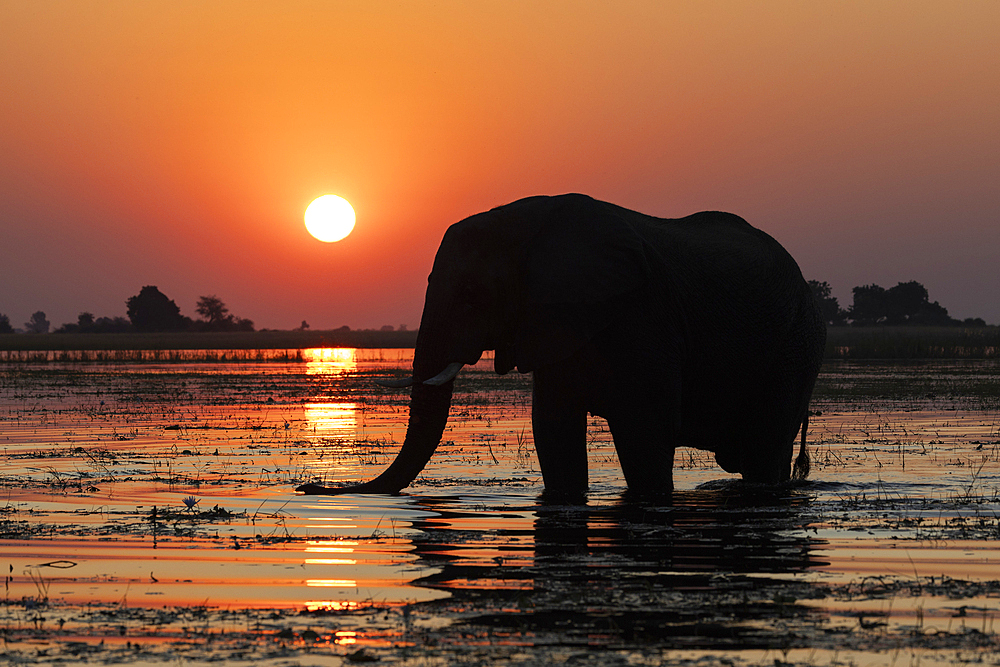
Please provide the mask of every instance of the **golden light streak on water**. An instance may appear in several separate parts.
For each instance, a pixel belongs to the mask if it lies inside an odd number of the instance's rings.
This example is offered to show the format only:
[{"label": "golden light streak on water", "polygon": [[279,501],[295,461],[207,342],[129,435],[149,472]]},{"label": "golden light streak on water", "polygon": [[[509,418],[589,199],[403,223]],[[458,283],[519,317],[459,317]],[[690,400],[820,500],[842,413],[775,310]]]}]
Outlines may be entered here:
[{"label": "golden light streak on water", "polygon": [[306,372],[310,375],[334,375],[357,371],[356,350],[352,348],[310,348],[302,351],[303,358],[307,361]]},{"label": "golden light streak on water", "polygon": [[304,601],[303,606],[309,611],[348,611],[362,608],[362,604],[356,601],[332,600],[324,600],[322,601]]},{"label": "golden light streak on water", "polygon": [[356,580],[341,580],[331,579],[329,580],[307,580],[306,585],[310,587],[322,587],[345,588],[354,588],[358,586]]},{"label": "golden light streak on water", "polygon": [[306,428],[312,430],[318,435],[330,437],[354,438],[356,434],[357,424],[356,413],[357,405],[353,403],[308,403],[303,411],[306,422]]},{"label": "golden light streak on water", "polygon": [[336,644],[347,645],[357,643],[357,633],[353,631],[339,631],[335,633],[336,640],[334,640]]},{"label": "golden light streak on water", "polygon": [[305,551],[313,553],[353,553],[358,545],[357,542],[348,541],[322,542],[311,541],[307,543]]}]

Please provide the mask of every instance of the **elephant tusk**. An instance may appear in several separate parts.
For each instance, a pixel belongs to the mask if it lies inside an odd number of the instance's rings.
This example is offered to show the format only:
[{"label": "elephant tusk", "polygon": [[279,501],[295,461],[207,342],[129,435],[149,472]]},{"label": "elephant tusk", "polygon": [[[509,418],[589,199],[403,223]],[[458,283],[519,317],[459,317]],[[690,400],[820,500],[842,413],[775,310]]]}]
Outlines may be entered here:
[{"label": "elephant tusk", "polygon": [[392,380],[376,379],[373,381],[378,385],[389,388],[403,388],[411,386],[414,384],[414,379],[410,377]]},{"label": "elephant tusk", "polygon": [[440,386],[454,379],[465,364],[458,362],[452,362],[439,374],[423,382],[423,384],[433,386]]}]

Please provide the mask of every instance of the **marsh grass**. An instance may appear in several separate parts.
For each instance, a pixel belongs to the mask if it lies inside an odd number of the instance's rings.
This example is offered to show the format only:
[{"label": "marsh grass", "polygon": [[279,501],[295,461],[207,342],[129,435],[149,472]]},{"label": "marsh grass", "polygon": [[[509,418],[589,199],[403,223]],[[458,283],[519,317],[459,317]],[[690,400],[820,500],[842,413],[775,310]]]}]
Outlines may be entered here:
[{"label": "marsh grass", "polygon": [[830,327],[827,332],[826,359],[990,359],[1000,357],[1000,326],[974,327],[930,327],[896,326],[892,327]]},{"label": "marsh grass", "polygon": [[[91,351],[104,357],[94,356],[93,361],[116,361],[115,353],[127,352],[184,351],[197,350],[217,352],[239,350],[250,352],[269,350],[285,350],[291,353],[303,349],[324,347],[331,348],[413,348],[416,340],[416,331],[331,330],[325,331],[194,332],[132,333],[108,334],[13,334],[0,335],[0,361],[60,360],[57,355],[27,354],[43,352],[68,352]],[[135,359],[122,354],[121,361],[156,361],[160,359],[146,357]]]},{"label": "marsh grass", "polygon": [[[301,350],[309,348],[413,348],[417,331],[319,331],[199,332],[100,334],[9,334],[0,336],[0,362],[92,361],[101,362],[186,361],[301,361]],[[898,326],[894,327],[829,327],[825,358],[830,359],[979,359],[1000,357],[1000,326],[972,327],[929,327]],[[201,358],[192,351],[202,351]]]}]

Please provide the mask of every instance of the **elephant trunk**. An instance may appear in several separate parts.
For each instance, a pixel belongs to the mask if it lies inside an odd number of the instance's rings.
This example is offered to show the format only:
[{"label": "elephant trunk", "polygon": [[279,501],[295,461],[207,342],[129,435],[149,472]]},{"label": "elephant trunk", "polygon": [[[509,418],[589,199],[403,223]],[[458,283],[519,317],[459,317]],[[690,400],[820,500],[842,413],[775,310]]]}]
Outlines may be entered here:
[{"label": "elephant trunk", "polygon": [[373,480],[341,490],[347,493],[376,493],[395,494],[409,485],[424,468],[439,443],[448,418],[454,382],[450,381],[440,386],[431,386],[415,383],[412,388],[408,426],[404,442],[396,458],[386,470]]},{"label": "elephant trunk", "polygon": [[482,352],[471,351],[449,352],[449,343],[457,336],[447,328],[430,324],[441,320],[435,316],[430,288],[416,344],[412,377],[401,380],[379,383],[388,386],[411,386],[411,397],[407,430],[404,442],[395,459],[385,471],[370,481],[347,487],[325,487],[313,484],[306,484],[296,489],[307,494],[328,495],[350,493],[368,493],[395,494],[408,486],[423,469],[438,446],[448,419],[455,377],[463,365],[476,363]]},{"label": "elephant trunk", "polygon": [[404,442],[397,456],[387,469],[371,481],[345,487],[326,487],[314,484],[302,485],[296,489],[309,495],[337,495],[351,493],[374,494],[396,494],[409,485],[423,469],[439,444],[448,417],[453,386],[453,380],[439,386],[431,386],[417,383],[412,386],[408,426]]}]

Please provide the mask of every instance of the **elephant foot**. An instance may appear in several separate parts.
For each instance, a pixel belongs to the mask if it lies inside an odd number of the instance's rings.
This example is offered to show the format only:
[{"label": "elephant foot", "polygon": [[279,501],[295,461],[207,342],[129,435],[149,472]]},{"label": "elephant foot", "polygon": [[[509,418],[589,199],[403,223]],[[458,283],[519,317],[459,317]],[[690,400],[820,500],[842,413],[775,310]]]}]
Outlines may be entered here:
[{"label": "elephant foot", "polygon": [[729,473],[742,473],[739,454],[737,452],[723,451],[717,451],[715,454],[715,459],[719,466]]},{"label": "elephant foot", "polygon": [[588,501],[586,491],[551,489],[546,488],[539,496],[538,499],[540,504],[549,506],[562,505],[586,505]]}]

